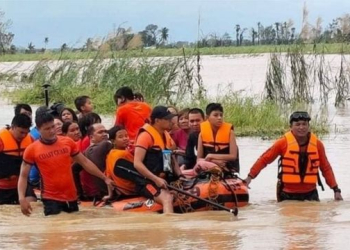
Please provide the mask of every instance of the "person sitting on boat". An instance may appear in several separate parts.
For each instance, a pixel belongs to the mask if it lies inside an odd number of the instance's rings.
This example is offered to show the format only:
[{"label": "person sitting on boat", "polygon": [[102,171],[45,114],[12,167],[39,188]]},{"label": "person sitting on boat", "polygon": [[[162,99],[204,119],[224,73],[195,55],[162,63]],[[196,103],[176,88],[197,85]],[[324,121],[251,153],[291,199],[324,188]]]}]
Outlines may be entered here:
[{"label": "person sitting on boat", "polygon": [[25,199],[25,195],[27,187],[27,180],[31,165],[36,164],[42,178],[41,187],[41,194],[44,207],[44,215],[50,215],[57,214],[62,211],[69,212],[73,212],[78,211],[77,194],[73,178],[71,166],[71,157],[80,164],[90,173],[104,180],[109,188],[109,194],[111,194],[113,181],[107,177],[89,160],[80,153],[75,142],[67,136],[57,136],[55,131],[54,118],[50,113],[43,113],[39,116],[35,117],[35,123],[41,135],[40,139],[34,142],[27,147],[24,152],[20,175],[18,183],[18,195],[22,213],[27,216],[31,215],[32,209],[29,202]]},{"label": "person sitting on boat", "polygon": [[[24,151],[34,140],[30,137],[29,131],[32,123],[31,118],[26,114],[20,113],[15,115],[11,123],[11,127],[0,130],[0,205],[5,204],[19,204],[19,200],[17,186],[20,173],[20,168]],[[25,195],[30,201],[36,201],[36,196],[33,190],[32,186],[28,185]]]},{"label": "person sitting on boat", "polygon": [[269,148],[266,152],[262,154],[252,167],[245,181],[248,186],[252,179],[256,178],[262,169],[275,160],[279,156],[281,157],[278,166],[279,169],[277,191],[277,201],[292,200],[300,200],[319,201],[319,197],[316,185],[321,184],[319,175],[319,171],[321,171],[329,187],[334,190],[334,200],[342,200],[341,192],[336,181],[332,168],[327,159],[323,143],[310,131],[309,123],[311,119],[308,113],[303,111],[296,111],[290,115],[290,130],[286,133]]},{"label": "person sitting on boat", "polygon": [[[113,145],[108,139],[108,132],[104,126],[99,123],[95,123],[89,127],[87,133],[90,139],[91,145],[85,150],[84,155],[90,160],[99,168],[101,172],[105,172],[106,166],[106,158],[108,154],[113,147]],[[82,175],[81,182],[84,198],[93,199],[100,199],[108,193],[107,187],[104,181],[103,181],[85,171],[81,173]],[[74,171],[77,171],[76,166],[73,166]],[[81,189],[77,191],[81,195]],[[80,169],[83,170],[82,166]]]},{"label": "person sitting on boat", "polygon": [[178,115],[178,119],[179,129],[172,134],[171,135],[171,136],[175,143],[177,148],[172,152],[177,155],[177,159],[180,166],[181,165],[185,162],[184,161],[185,152],[187,144],[189,132],[190,132],[188,116],[189,116],[189,108],[184,108],[186,109],[181,110]]},{"label": "person sitting on boat", "polygon": [[167,107],[163,106],[156,106],[151,113],[151,124],[146,124],[141,128],[137,138],[135,147],[134,166],[139,173],[147,179],[137,178],[136,187],[138,193],[147,198],[153,199],[158,203],[162,204],[164,213],[169,213],[173,212],[173,198],[171,193],[167,189],[166,172],[172,172],[176,176],[180,176],[181,172],[177,163],[175,157],[171,156],[169,149],[173,149],[175,144],[167,131],[171,130],[172,123],[171,119],[175,116],[170,113]]},{"label": "person sitting on boat", "polygon": [[189,123],[190,133],[188,137],[186,148],[185,152],[184,163],[181,167],[181,170],[185,170],[192,169],[195,165],[197,160],[198,138],[200,131],[200,124],[205,120],[205,116],[203,111],[201,109],[197,108],[192,108],[191,110],[190,108],[188,115],[189,119]]},{"label": "person sitting on boat", "polygon": [[217,103],[211,103],[206,106],[206,111],[207,121],[200,123],[200,132],[198,140],[198,145],[197,164],[204,160],[209,162],[214,163],[219,166],[227,172],[239,172],[238,148],[236,142],[235,135],[233,129],[233,125],[229,123],[223,122],[223,108],[221,104]]},{"label": "person sitting on boat", "polygon": [[116,187],[115,191],[117,192],[118,196],[129,196],[136,195],[136,188],[134,180],[136,176],[128,173],[128,169],[134,170],[133,166],[134,158],[133,154],[128,150],[129,142],[129,137],[127,131],[121,126],[116,126],[109,130],[110,138],[114,143],[114,149],[111,150],[107,156],[106,161],[106,168],[105,172],[107,177],[109,177],[116,183]]},{"label": "person sitting on boat", "polygon": [[115,92],[114,99],[117,106],[116,114],[116,118],[115,125],[123,126],[127,130],[130,139],[132,143],[133,143],[137,135],[139,130],[145,123],[149,122],[150,115],[152,110],[149,104],[135,100],[135,96],[131,88],[125,86],[120,88]]}]

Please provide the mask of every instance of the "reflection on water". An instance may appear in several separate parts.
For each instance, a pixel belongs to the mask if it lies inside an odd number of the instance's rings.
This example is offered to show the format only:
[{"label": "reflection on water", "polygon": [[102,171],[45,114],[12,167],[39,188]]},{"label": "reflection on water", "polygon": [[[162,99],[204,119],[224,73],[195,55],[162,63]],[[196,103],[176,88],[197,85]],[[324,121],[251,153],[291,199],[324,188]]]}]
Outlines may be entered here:
[{"label": "reflection on water", "polygon": [[[333,202],[333,191],[326,186],[326,192],[319,191],[321,202],[290,202],[276,203],[275,191],[277,172],[277,162],[267,166],[251,184],[250,195],[250,205],[240,210],[237,218],[226,212],[202,212],[180,215],[168,215],[125,213],[117,213],[109,208],[98,209],[82,207],[80,212],[73,214],[62,214],[51,217],[44,217],[41,204],[33,204],[34,212],[30,218],[23,216],[18,206],[0,206],[0,249],[161,249],[306,249],[347,249],[348,236],[347,231],[350,226],[350,188],[348,184],[350,177],[349,164],[350,132],[350,108],[336,109],[330,106],[328,112],[332,125],[338,133],[332,133],[322,138],[325,146],[328,158],[332,165],[345,202]],[[238,138],[243,179],[255,161],[274,142],[262,140],[258,138]],[[10,123],[13,116],[13,105],[7,105],[2,98],[0,102],[1,108],[0,127]],[[261,63],[265,67],[265,59],[257,58],[247,58],[241,63],[254,62],[250,69],[256,70],[256,74],[250,73],[251,79],[248,83],[256,83],[261,70]],[[205,62],[210,66],[220,59],[224,68],[218,69],[216,73],[220,70],[222,77],[231,74],[232,62],[228,59],[213,58],[210,62]],[[210,84],[217,84],[217,78],[213,77],[214,71],[206,70],[203,77]],[[113,117],[105,117],[102,122],[108,127],[112,125]],[[238,76],[247,77],[243,70]],[[230,81],[223,79],[224,83]],[[260,84],[255,90],[260,89]]]}]

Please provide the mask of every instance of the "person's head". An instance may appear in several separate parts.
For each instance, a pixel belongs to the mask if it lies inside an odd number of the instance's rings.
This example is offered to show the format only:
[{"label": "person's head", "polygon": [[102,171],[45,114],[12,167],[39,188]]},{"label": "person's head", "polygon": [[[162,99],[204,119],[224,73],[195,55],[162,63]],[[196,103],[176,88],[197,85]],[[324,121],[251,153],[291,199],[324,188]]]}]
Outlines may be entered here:
[{"label": "person's head", "polygon": [[87,135],[87,131],[90,126],[96,123],[100,123],[102,122],[101,117],[97,114],[92,112],[86,115],[79,119],[78,123],[79,125],[80,130],[82,134],[82,137],[84,137]]},{"label": "person's head", "polygon": [[179,123],[178,125],[179,120],[178,117],[179,119],[178,114],[178,109],[174,106],[168,106],[168,109],[170,113],[174,114],[174,115],[171,121],[172,121],[172,128],[173,130],[177,130],[179,127]]},{"label": "person's head", "polygon": [[79,127],[79,125],[75,122],[64,122],[62,126],[62,134],[70,138],[74,141],[79,141],[81,138],[81,133]]},{"label": "person's head", "polygon": [[179,110],[178,116],[178,120],[179,128],[184,130],[188,130],[189,128],[189,111],[190,109],[188,108],[186,108],[184,109],[180,111]]},{"label": "person's head", "polygon": [[134,100],[138,101],[143,102],[145,101],[144,97],[140,92],[136,92],[135,94],[134,92]]},{"label": "person's head", "polygon": [[11,123],[11,129],[10,131],[14,138],[17,142],[21,142],[28,134],[29,133],[32,122],[31,118],[27,115],[23,113],[21,114],[22,113],[15,115]]},{"label": "person's head", "polygon": [[161,130],[165,130],[170,131],[172,128],[173,124],[171,120],[173,119],[175,115],[170,112],[167,107],[163,106],[157,106],[153,108],[150,119],[151,119],[151,125]]},{"label": "person's head", "polygon": [[199,132],[200,130],[200,125],[205,119],[204,113],[201,109],[197,108],[193,108],[189,110],[189,116],[188,114],[189,120],[189,128],[193,131]]},{"label": "person's head", "polygon": [[41,106],[37,108],[35,114],[36,117],[42,115],[44,113],[50,113],[51,115],[51,110],[46,106]]},{"label": "person's head", "polygon": [[88,128],[87,133],[90,139],[90,142],[94,143],[98,143],[102,141],[108,140],[108,132],[104,126],[100,123],[95,123]]},{"label": "person's head", "polygon": [[32,120],[32,109],[30,105],[26,104],[17,104],[14,109],[15,116],[16,115],[21,114],[25,114],[29,116]]},{"label": "person's head", "polygon": [[123,150],[127,148],[129,144],[129,137],[127,132],[125,128],[121,126],[114,126],[108,131],[109,135],[109,139],[114,142],[115,148]]},{"label": "person's head", "polygon": [[219,103],[211,103],[207,105],[206,109],[206,113],[207,119],[212,126],[215,127],[219,127],[222,125],[223,121],[223,108],[221,104]]},{"label": "person's head", "polygon": [[36,115],[35,120],[36,126],[39,132],[42,139],[46,141],[52,141],[56,139],[56,128],[54,122],[54,117],[48,112],[46,112],[42,110],[42,112],[37,112],[38,114]]},{"label": "person's head", "polygon": [[82,96],[78,96],[74,101],[76,109],[80,112],[84,114],[85,114],[89,113],[93,111],[93,105],[91,100],[89,96],[84,95]]},{"label": "person's head", "polygon": [[64,104],[62,103],[54,103],[50,108],[50,112],[54,117],[55,118],[60,118],[60,114],[61,112],[64,108]]},{"label": "person's head", "polygon": [[303,137],[308,135],[309,129],[309,122],[311,119],[311,118],[307,112],[303,111],[294,111],[290,116],[289,123],[290,121],[290,127],[293,134],[297,137]]},{"label": "person's head", "polygon": [[135,99],[134,93],[130,87],[125,86],[120,88],[115,92],[114,96],[114,100],[117,106],[121,105],[129,101],[131,101]]},{"label": "person's head", "polygon": [[58,135],[62,135],[62,127],[63,123],[60,119],[56,118],[54,118],[54,122],[56,130],[56,134]]},{"label": "person's head", "polygon": [[62,121],[63,122],[69,122],[67,121],[73,122],[73,121],[77,122],[78,120],[77,116],[73,109],[69,108],[64,108],[61,110],[60,117],[59,117]]}]

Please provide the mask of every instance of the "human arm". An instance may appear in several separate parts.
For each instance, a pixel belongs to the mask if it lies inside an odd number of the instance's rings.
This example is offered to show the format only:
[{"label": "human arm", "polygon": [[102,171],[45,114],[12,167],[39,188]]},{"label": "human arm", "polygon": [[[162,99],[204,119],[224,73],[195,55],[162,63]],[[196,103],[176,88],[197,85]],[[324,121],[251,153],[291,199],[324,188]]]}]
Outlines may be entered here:
[{"label": "human arm", "polygon": [[343,200],[340,190],[336,181],[334,173],[332,168],[328,160],[326,155],[325,150],[323,143],[319,140],[318,139],[317,146],[319,154],[320,164],[320,170],[322,174],[325,179],[327,184],[334,192],[334,199],[337,200]]},{"label": "human arm", "polygon": [[19,178],[18,183],[18,194],[21,211],[24,215],[29,216],[30,216],[31,212],[32,212],[32,208],[29,202],[26,200],[25,195],[27,187],[28,177],[30,171],[31,165],[23,161],[21,165],[21,169]]},{"label": "human arm", "polygon": [[81,153],[79,153],[74,156],[73,157],[74,161],[79,164],[89,173],[101,179],[106,183],[108,190],[108,197],[112,197],[112,192],[114,188],[113,185],[114,184],[112,180],[104,175],[94,163],[87,158]]},{"label": "human arm", "polygon": [[286,150],[287,144],[286,140],[283,136],[282,138],[278,140],[266,151],[262,154],[254,164],[250,170],[250,171],[245,181],[248,186],[251,181],[251,180],[258,176],[261,170],[265,168],[268,164],[272,163],[279,155],[283,155],[284,151]]}]

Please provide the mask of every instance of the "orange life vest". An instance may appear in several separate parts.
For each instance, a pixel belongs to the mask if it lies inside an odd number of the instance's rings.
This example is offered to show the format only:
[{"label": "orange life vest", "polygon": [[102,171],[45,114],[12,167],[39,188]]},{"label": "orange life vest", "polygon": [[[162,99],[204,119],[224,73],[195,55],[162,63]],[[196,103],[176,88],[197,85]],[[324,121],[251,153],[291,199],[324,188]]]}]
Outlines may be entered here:
[{"label": "orange life vest", "polygon": [[20,168],[24,151],[33,141],[29,133],[23,140],[19,143],[15,140],[11,133],[8,129],[4,129],[0,131],[0,138],[3,143],[3,149],[0,153],[0,189],[12,189],[17,187],[18,179],[20,172]]},{"label": "orange life vest", "polygon": [[166,149],[170,150],[174,148],[174,143],[170,135],[167,131],[164,131],[164,140],[157,130],[152,126],[148,124],[146,124],[140,129],[139,133],[146,132],[152,137],[153,143],[152,147],[148,149],[147,150],[144,161],[143,162],[146,167],[154,174],[156,175],[160,175],[163,171],[163,155],[162,150]]},{"label": "orange life vest", "polygon": [[[106,161],[106,168],[105,172],[106,176],[112,179],[115,183],[118,191],[125,195],[134,195],[136,194],[135,189],[135,183],[122,177],[126,170],[122,170],[117,167],[120,160],[126,160],[132,163],[133,163],[133,156],[129,151],[125,150],[122,150],[112,149],[107,156]],[[126,166],[122,166],[126,168],[128,167]]]},{"label": "orange life vest", "polygon": [[208,151],[211,153],[221,153],[220,151],[229,149],[227,153],[229,153],[230,135],[230,134],[232,130],[232,124],[224,122],[220,127],[216,134],[215,138],[210,124],[209,121],[205,121],[200,124],[200,128],[202,141],[204,149],[204,151]]},{"label": "orange life vest", "polygon": [[292,132],[288,132],[284,135],[287,140],[287,149],[284,155],[282,156],[280,165],[282,169],[281,173],[282,177],[281,178],[283,183],[301,183],[316,184],[318,181],[318,174],[320,163],[318,151],[317,146],[317,137],[311,132],[310,137],[307,147],[307,164],[304,178],[302,175],[299,164],[300,148]]}]

